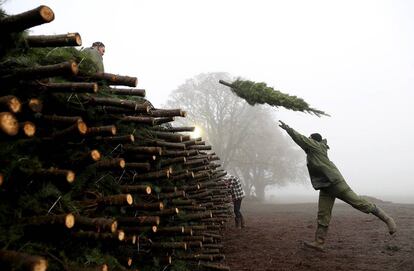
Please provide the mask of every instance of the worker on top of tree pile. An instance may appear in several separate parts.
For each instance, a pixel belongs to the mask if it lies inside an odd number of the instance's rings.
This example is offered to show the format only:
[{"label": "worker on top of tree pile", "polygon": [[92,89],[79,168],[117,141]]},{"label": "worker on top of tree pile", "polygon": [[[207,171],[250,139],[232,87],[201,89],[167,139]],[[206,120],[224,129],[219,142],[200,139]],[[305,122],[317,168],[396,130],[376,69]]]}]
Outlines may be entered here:
[{"label": "worker on top of tree pile", "polygon": [[103,56],[105,53],[105,46],[102,42],[96,41],[98,42],[94,42],[91,47],[87,48],[84,49],[84,51],[88,53],[90,56],[93,62],[96,64],[97,72],[104,72]]},{"label": "worker on top of tree pile", "polygon": [[235,221],[235,227],[239,229],[245,227],[245,221],[243,216],[241,212],[240,212],[242,200],[244,198],[245,194],[245,193],[242,187],[241,181],[238,177],[230,175],[226,175],[224,179],[226,183],[226,185],[230,188],[230,192],[231,194],[234,207]]},{"label": "worker on top of tree pile", "polygon": [[353,207],[365,213],[371,213],[386,223],[390,234],[394,234],[397,229],[394,220],[381,209],[358,195],[350,188],[336,166],[329,159],[327,153],[329,147],[325,138],[323,140],[321,135],[317,133],[311,134],[309,138],[300,134],[280,120],[280,127],[286,131],[294,141],[304,150],[307,155],[307,165],[312,185],[315,190],[319,190],[318,212],[317,219],[317,228],[314,242],[305,242],[304,246],[323,251],[326,236],[331,218],[331,214],[335,199],[338,198],[349,204]]}]

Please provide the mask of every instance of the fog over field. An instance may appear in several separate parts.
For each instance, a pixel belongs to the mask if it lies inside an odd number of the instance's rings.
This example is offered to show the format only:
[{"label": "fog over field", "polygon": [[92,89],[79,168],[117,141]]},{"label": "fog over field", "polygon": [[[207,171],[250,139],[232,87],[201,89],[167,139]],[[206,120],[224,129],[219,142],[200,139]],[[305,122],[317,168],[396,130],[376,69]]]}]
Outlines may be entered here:
[{"label": "fog over field", "polygon": [[[69,32],[80,32],[85,48],[99,40],[107,46],[104,61],[107,72],[114,72],[139,77],[138,87],[146,89],[148,98],[156,107],[165,104],[169,94],[187,79],[201,73],[214,72],[224,72],[258,82],[265,82],[276,89],[302,98],[312,106],[329,113],[332,117],[322,117],[279,109],[275,109],[279,118],[303,134],[318,132],[327,138],[330,149],[329,155],[355,192],[393,202],[414,203],[414,15],[414,2],[402,0],[334,1],[307,0],[277,1],[252,0],[204,1],[179,0],[175,1],[145,0],[101,1],[59,0],[12,0],[4,2],[3,7],[8,14],[16,14],[45,4],[55,11],[55,19],[52,23],[32,28],[31,34],[61,34]],[[307,179],[304,184],[282,188],[268,187],[268,198],[276,202],[311,202],[317,200],[317,195]]]}]

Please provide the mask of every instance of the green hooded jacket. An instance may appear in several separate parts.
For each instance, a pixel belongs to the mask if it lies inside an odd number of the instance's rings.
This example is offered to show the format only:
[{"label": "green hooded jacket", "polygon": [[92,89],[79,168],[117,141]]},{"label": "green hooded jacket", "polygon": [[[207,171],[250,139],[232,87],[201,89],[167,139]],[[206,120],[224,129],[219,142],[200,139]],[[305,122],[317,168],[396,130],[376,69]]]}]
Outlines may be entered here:
[{"label": "green hooded jacket", "polygon": [[319,142],[311,138],[306,137],[302,135],[290,127],[284,128],[294,141],[306,152],[307,156],[307,165],[312,185],[314,188],[316,190],[327,187],[333,184],[337,184],[341,182],[345,182],[343,177],[333,162],[329,160],[327,152],[329,148],[326,138]]},{"label": "green hooded jacket", "polygon": [[104,72],[104,69],[103,58],[97,49],[93,47],[88,47],[90,48],[85,48],[83,51],[89,54],[89,55],[91,59],[95,64],[96,66],[96,72]]}]

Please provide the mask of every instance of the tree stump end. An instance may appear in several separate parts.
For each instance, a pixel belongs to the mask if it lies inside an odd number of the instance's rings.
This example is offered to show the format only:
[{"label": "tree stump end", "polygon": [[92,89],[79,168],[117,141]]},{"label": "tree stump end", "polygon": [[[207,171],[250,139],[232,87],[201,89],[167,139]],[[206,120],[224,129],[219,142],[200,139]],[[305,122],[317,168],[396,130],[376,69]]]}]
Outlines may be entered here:
[{"label": "tree stump end", "polygon": [[67,214],[65,218],[65,226],[69,229],[70,229],[74,226],[75,222],[75,216],[72,214]]},{"label": "tree stump end", "polygon": [[19,129],[19,125],[17,120],[14,116],[14,115],[8,112],[3,112],[1,113],[0,114],[0,129],[5,133],[10,136],[14,136],[17,135]]},{"label": "tree stump end", "polygon": [[50,22],[54,20],[54,13],[52,9],[47,6],[42,5],[42,6],[39,7],[39,13],[42,18],[45,22]]},{"label": "tree stump end", "polygon": [[97,150],[92,150],[90,154],[93,161],[99,161],[101,159],[101,155],[99,151]]}]

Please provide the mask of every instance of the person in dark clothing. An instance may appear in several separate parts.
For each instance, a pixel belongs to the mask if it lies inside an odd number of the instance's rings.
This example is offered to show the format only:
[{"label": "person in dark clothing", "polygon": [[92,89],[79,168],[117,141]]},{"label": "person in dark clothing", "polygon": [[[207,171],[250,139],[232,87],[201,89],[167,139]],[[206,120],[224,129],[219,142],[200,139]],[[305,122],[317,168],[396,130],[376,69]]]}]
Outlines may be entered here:
[{"label": "person in dark clothing", "polygon": [[349,204],[353,207],[365,213],[371,213],[386,223],[390,234],[394,234],[397,229],[396,225],[393,219],[389,216],[380,208],[363,198],[357,195],[349,186],[333,162],[330,161],[327,154],[329,147],[326,139],[322,139],[321,135],[317,133],[312,134],[308,137],[302,135],[291,128],[280,120],[280,127],[286,131],[293,140],[296,143],[304,150],[307,156],[307,165],[312,185],[315,190],[319,190],[318,212],[317,221],[317,228],[314,242],[305,242],[304,246],[319,250],[323,250],[331,218],[331,214],[335,199],[338,198]]},{"label": "person in dark clothing", "polygon": [[238,178],[234,176],[230,175],[227,175],[225,179],[230,189],[231,194],[234,208],[235,220],[235,227],[238,228],[244,228],[245,226],[245,221],[243,216],[241,212],[240,212],[242,200],[244,198],[245,194],[245,193],[242,187],[241,180]]},{"label": "person in dark clothing", "polygon": [[92,60],[96,65],[96,71],[99,72],[104,72],[103,56],[105,53],[105,46],[102,42],[96,41],[98,42],[94,42],[91,47],[87,48],[84,49],[84,51],[88,53],[90,56]]}]

